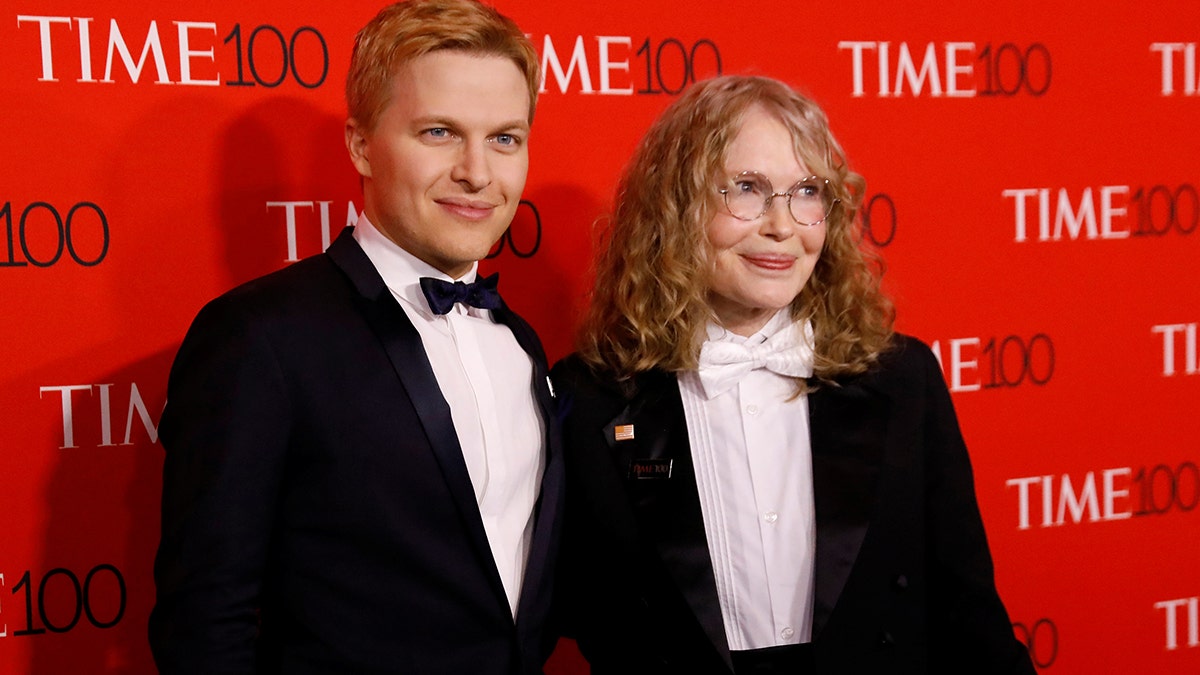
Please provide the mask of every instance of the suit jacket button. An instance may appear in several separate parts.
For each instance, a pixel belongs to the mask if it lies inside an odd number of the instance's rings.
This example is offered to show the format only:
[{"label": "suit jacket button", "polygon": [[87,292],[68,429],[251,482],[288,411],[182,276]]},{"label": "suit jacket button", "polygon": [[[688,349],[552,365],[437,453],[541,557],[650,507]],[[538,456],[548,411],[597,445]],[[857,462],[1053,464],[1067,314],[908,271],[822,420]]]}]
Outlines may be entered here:
[{"label": "suit jacket button", "polygon": [[900,574],[894,579],[893,584],[893,588],[898,591],[902,591],[908,588],[909,583],[907,578],[904,574]]},{"label": "suit jacket button", "polygon": [[879,640],[879,644],[880,648],[886,648],[891,647],[894,643],[894,639],[890,632],[885,631],[880,634]]}]

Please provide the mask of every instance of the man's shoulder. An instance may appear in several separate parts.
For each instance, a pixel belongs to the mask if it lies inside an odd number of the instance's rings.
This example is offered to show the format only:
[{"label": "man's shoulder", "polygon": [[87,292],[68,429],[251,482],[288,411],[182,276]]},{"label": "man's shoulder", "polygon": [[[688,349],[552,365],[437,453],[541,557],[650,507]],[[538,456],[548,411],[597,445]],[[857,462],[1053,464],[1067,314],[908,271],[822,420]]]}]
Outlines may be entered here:
[{"label": "man's shoulder", "polygon": [[347,304],[346,300],[352,289],[343,274],[327,255],[319,254],[241,284],[207,303],[198,315],[197,320],[236,320],[251,323],[289,318],[299,318],[320,314],[330,306]]},{"label": "man's shoulder", "polygon": [[218,299],[226,298],[231,302],[249,302],[262,301],[278,296],[290,297],[298,293],[318,293],[329,287],[331,281],[338,280],[342,275],[327,254],[322,253],[304,259],[241,284],[221,295]]}]

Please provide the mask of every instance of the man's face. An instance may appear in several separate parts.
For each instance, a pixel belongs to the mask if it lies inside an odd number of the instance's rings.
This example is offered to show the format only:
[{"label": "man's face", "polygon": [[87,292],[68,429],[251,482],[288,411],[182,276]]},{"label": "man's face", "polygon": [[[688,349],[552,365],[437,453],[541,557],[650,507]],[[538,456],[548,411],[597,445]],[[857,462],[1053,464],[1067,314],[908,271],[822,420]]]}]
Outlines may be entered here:
[{"label": "man's face", "polygon": [[511,222],[519,203],[528,170],[529,96],[523,72],[508,58],[445,50],[424,54],[401,67],[392,80],[390,100],[370,132],[349,119],[345,137],[354,166],[363,177],[365,210],[370,221],[400,247],[455,279],[464,275],[474,262],[484,257]]}]

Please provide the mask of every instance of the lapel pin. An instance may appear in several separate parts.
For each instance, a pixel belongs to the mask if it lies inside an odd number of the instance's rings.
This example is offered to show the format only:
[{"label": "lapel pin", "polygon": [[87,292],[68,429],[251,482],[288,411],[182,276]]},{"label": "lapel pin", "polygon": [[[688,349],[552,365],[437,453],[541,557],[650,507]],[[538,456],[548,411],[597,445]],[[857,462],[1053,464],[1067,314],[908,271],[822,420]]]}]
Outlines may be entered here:
[{"label": "lapel pin", "polygon": [[634,425],[630,424],[626,425],[614,426],[614,437],[615,441],[623,441],[634,440],[635,436],[634,431]]}]

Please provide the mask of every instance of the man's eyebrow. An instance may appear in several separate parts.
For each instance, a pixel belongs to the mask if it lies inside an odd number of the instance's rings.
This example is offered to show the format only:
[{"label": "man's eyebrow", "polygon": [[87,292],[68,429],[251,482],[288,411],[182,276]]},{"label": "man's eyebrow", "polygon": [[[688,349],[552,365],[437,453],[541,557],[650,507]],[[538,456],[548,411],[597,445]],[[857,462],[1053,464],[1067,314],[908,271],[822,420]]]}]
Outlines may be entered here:
[{"label": "man's eyebrow", "polygon": [[430,115],[414,118],[412,119],[411,124],[414,126],[431,126],[457,128],[461,125],[451,118],[437,115]]},{"label": "man's eyebrow", "polygon": [[[414,118],[411,122],[412,126],[417,127],[433,126],[455,129],[463,129],[466,125],[454,118],[442,115],[429,115]],[[521,118],[508,121],[504,121],[491,127],[491,133],[503,133],[516,131],[523,132],[528,132],[531,127],[527,120]]]},{"label": "man's eyebrow", "polygon": [[497,132],[519,131],[524,132],[528,132],[531,127],[527,120],[523,119],[519,119],[499,124],[496,128]]}]

